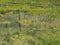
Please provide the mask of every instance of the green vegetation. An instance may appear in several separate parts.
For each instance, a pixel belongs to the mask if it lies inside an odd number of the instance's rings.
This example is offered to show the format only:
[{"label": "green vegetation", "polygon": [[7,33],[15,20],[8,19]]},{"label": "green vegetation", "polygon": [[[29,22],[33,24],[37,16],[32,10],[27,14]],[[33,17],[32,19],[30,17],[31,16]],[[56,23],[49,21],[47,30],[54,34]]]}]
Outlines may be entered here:
[{"label": "green vegetation", "polygon": [[0,0],[0,45],[60,45],[60,0]]}]

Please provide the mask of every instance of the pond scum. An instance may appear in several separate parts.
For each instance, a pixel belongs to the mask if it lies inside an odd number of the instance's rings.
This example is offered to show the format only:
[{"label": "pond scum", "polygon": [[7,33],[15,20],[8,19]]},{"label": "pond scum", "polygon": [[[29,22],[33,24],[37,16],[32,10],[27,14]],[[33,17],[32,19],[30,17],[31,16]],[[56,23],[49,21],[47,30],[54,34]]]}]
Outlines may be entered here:
[{"label": "pond scum", "polygon": [[0,0],[0,45],[60,45],[60,0]]}]

